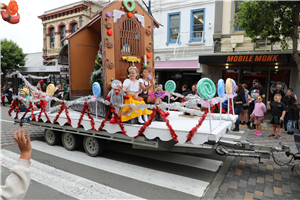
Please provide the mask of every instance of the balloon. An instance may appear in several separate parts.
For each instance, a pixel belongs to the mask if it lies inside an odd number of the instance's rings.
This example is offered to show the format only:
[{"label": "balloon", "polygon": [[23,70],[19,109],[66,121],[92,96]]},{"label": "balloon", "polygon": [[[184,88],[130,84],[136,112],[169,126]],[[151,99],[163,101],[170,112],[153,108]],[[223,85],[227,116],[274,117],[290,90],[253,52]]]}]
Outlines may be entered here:
[{"label": "balloon", "polygon": [[51,97],[51,95],[52,97],[55,91],[55,87],[54,84],[49,84],[46,90],[46,94]]},{"label": "balloon", "polygon": [[165,85],[165,90],[170,93],[174,92],[176,88],[176,83],[172,80],[170,80],[166,82]]},{"label": "balloon", "polygon": [[228,78],[226,80],[226,89],[225,90],[227,94],[232,94],[232,85],[233,87],[232,83],[232,79]]},{"label": "balloon", "polygon": [[92,87],[93,93],[93,95],[97,98],[99,98],[101,95],[101,87],[99,83],[98,82],[94,82]]},{"label": "balloon", "polygon": [[219,79],[218,84],[218,92],[217,90],[218,94],[219,97],[223,97],[225,94],[225,87],[224,80],[223,79]]},{"label": "balloon", "polygon": [[150,75],[146,78],[149,80],[153,79],[152,78],[152,76]]},{"label": "balloon", "polygon": [[236,88],[237,90],[236,86],[236,82],[232,79],[231,78],[232,82],[232,94],[236,93]]},{"label": "balloon", "polygon": [[215,85],[211,79],[207,78],[202,78],[202,80],[201,78],[197,84],[197,90],[199,95],[205,100],[206,100],[210,99],[214,97],[216,93],[216,89]]}]

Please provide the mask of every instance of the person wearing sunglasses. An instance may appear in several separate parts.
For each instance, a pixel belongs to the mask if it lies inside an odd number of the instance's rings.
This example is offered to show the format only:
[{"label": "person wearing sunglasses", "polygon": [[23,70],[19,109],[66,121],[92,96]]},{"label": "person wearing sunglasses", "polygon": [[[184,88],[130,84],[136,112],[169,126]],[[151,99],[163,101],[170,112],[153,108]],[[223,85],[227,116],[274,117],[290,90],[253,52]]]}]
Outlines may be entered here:
[{"label": "person wearing sunglasses", "polygon": [[285,95],[284,90],[283,92],[281,84],[278,83],[276,86],[276,90],[274,90],[272,94],[271,101],[272,103],[274,100],[275,93],[276,94],[281,94],[282,97],[286,96]]},{"label": "person wearing sunglasses", "polygon": [[254,79],[252,83],[252,86],[249,91],[248,98],[249,105],[248,114],[249,115],[248,118],[247,125],[249,129],[256,129],[256,126],[253,121],[252,126],[251,128],[251,120],[250,122],[252,111],[253,113],[255,103],[254,102],[257,97],[260,96],[263,98],[261,99],[265,99],[265,95],[266,93],[265,88],[262,87],[258,80],[259,79]]}]

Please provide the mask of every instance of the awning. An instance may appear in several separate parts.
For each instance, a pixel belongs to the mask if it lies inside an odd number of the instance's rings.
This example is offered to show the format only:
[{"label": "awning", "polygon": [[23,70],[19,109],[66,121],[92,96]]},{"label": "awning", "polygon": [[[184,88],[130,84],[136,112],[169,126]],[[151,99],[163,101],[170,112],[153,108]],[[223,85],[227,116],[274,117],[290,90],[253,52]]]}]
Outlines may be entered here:
[{"label": "awning", "polygon": [[237,67],[241,66],[248,67],[263,66],[267,67],[276,66],[296,67],[296,63],[294,60],[291,52],[285,52],[264,52],[242,53],[223,53],[207,54],[203,54],[199,55],[199,60],[198,60],[200,64],[204,64],[215,67],[223,67],[226,65],[233,67]]},{"label": "awning", "polygon": [[61,49],[58,56],[58,64],[61,65],[66,65],[70,64],[67,62],[69,62],[68,53],[68,44],[65,44]]}]

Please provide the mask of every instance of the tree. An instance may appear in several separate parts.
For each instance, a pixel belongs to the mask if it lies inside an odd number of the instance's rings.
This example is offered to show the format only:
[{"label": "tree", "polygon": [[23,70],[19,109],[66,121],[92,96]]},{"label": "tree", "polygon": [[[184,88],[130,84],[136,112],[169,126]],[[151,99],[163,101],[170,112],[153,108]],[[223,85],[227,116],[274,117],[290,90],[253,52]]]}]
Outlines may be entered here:
[{"label": "tree", "polygon": [[16,43],[11,40],[7,40],[5,37],[5,39],[1,39],[1,70],[3,74],[3,78],[6,79],[5,77],[8,73],[13,71],[17,69],[21,66],[25,66],[25,58],[27,54],[24,54],[22,48],[19,47]]},{"label": "tree", "polygon": [[99,50],[95,61],[95,65],[93,66],[94,68],[94,72],[91,73],[90,84],[92,86],[94,82],[99,82],[100,86],[101,85],[103,84],[102,73],[103,75],[102,66],[102,47],[101,49],[102,43],[100,43],[99,48]]},{"label": "tree", "polygon": [[257,37],[260,36],[260,38],[264,40],[268,38],[272,44],[276,43],[280,43],[282,49],[287,50],[289,46],[287,42],[290,39],[292,39],[293,48],[293,52],[292,54],[296,63],[298,69],[298,73],[299,81],[300,83],[300,59],[297,48],[298,48],[298,40],[299,36],[298,31],[299,23],[300,1],[245,1],[240,3],[238,7],[240,11],[235,15],[236,19],[232,26],[237,27],[244,28],[246,36],[252,39],[252,42],[256,42]]}]

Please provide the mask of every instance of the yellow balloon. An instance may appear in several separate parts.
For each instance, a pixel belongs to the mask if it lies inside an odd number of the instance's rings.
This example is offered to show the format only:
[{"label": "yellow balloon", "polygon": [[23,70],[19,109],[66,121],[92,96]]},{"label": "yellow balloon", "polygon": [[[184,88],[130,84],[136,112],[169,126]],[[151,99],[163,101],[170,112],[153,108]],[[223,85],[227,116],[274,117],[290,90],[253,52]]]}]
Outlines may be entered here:
[{"label": "yellow balloon", "polygon": [[225,90],[227,94],[231,94],[232,92],[232,86],[233,88],[232,80],[229,78],[227,78],[226,81],[226,86]]},{"label": "yellow balloon", "polygon": [[51,97],[51,95],[52,97],[55,91],[55,87],[54,84],[49,84],[46,90],[46,94]]}]

